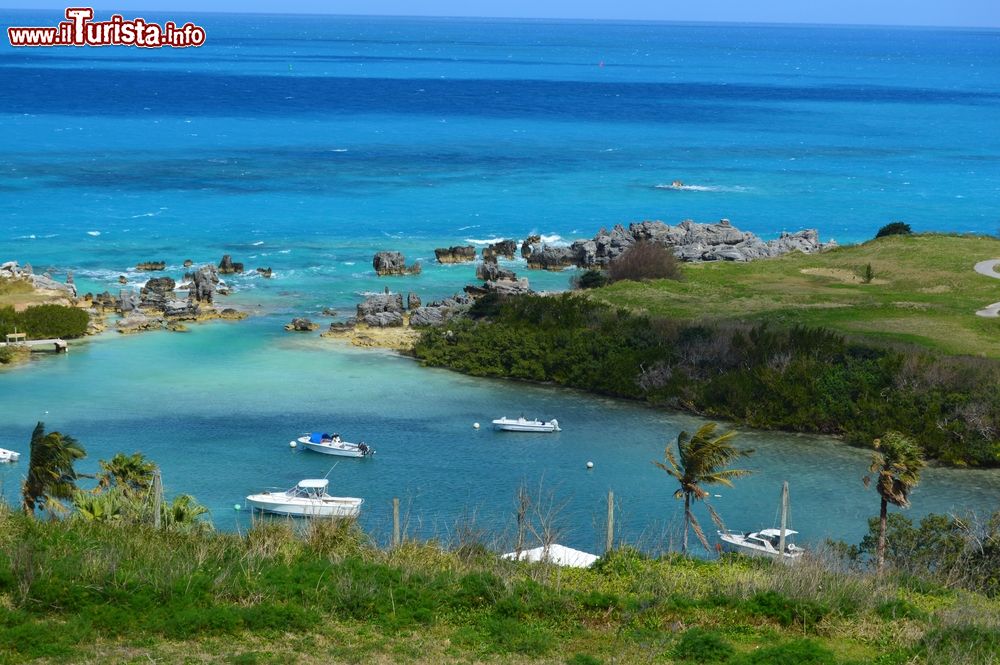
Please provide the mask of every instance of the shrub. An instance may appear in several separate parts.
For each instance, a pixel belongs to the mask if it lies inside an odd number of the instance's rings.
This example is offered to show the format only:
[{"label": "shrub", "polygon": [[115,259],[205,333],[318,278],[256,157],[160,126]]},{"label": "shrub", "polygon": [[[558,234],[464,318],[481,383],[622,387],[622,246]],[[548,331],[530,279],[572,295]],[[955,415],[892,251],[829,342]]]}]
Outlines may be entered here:
[{"label": "shrub", "polygon": [[801,639],[772,647],[762,648],[746,655],[733,662],[743,665],[833,665],[837,662],[832,652],[815,641],[807,639]]},{"label": "shrub", "polygon": [[912,233],[910,225],[900,221],[894,221],[880,228],[874,238],[879,238],[892,235],[908,235]]},{"label": "shrub", "polygon": [[603,287],[610,283],[609,277],[602,271],[594,269],[590,269],[573,278],[572,283],[573,287],[579,289],[590,289]]},{"label": "shrub", "polygon": [[682,662],[705,663],[725,663],[735,654],[733,647],[716,632],[695,627],[684,632],[673,652],[676,659]]},{"label": "shrub", "polygon": [[669,279],[678,280],[682,278],[680,261],[672,251],[661,244],[649,241],[642,240],[635,243],[621,255],[611,262],[608,271],[608,277],[611,282],[626,280],[638,281],[656,279]]},{"label": "shrub", "polygon": [[875,276],[875,272],[870,262],[865,267],[861,272],[861,279],[864,284],[870,284],[874,280]]},{"label": "shrub", "polygon": [[12,362],[14,358],[15,352],[13,348],[7,347],[0,347],[0,364],[8,364]]},{"label": "shrub", "polygon": [[12,334],[15,328],[21,332],[25,332],[30,339],[67,338],[81,337],[86,334],[89,318],[88,312],[76,307],[48,304],[30,307],[22,312],[15,312],[12,307],[0,308],[0,335]]}]

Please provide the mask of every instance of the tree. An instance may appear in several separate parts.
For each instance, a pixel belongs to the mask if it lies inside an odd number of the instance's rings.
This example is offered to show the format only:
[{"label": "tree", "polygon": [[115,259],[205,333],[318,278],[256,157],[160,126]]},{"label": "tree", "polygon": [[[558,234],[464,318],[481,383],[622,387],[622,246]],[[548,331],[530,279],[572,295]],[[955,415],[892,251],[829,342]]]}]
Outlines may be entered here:
[{"label": "tree", "polygon": [[99,460],[101,471],[97,474],[99,491],[116,487],[120,488],[126,497],[138,497],[148,491],[152,485],[156,464],[149,460],[141,453],[137,452],[129,456],[119,452],[110,460]]},{"label": "tree", "polygon": [[[886,549],[887,507],[890,503],[901,508],[909,508],[909,494],[919,482],[921,471],[925,464],[920,446],[899,432],[889,431],[880,439],[874,439],[874,449],[869,470],[869,474],[877,474],[876,489],[881,498],[878,541],[876,551],[876,565],[879,572],[883,569]],[[866,487],[870,486],[871,476],[865,476],[863,480]]]},{"label": "tree", "polygon": [[22,487],[24,512],[34,515],[36,509],[60,511],[64,510],[61,500],[72,499],[76,490],[75,480],[79,477],[74,468],[75,461],[86,456],[85,448],[72,437],[56,432],[46,434],[44,422],[38,422],[33,432],[30,447],[30,459],[27,474]]},{"label": "tree", "polygon": [[209,512],[207,508],[200,504],[191,495],[183,494],[175,497],[170,505],[165,504],[161,508],[164,528],[174,531],[187,532],[200,532],[209,531],[213,528],[210,521],[201,518]]},{"label": "tree", "polygon": [[683,276],[680,261],[672,250],[661,244],[650,240],[639,240],[612,261],[608,267],[607,276],[610,282],[626,280],[640,281],[655,279],[667,279],[680,280]]},{"label": "tree", "polygon": [[[692,436],[682,431],[677,438],[678,454],[676,458],[669,445],[664,450],[665,463],[653,461],[656,466],[678,481],[680,487],[674,494],[676,499],[684,498],[685,523],[683,536],[682,551],[687,552],[689,526],[693,531],[707,551],[709,547],[704,534],[691,509],[692,500],[703,500],[710,495],[701,485],[720,484],[731,487],[734,479],[749,475],[751,471],[743,469],[733,469],[725,468],[736,459],[749,456],[754,451],[738,449],[730,443],[737,433],[732,431],[716,436],[717,423],[706,423]],[[707,506],[714,521],[721,526],[721,520],[712,507]]]},{"label": "tree", "polygon": [[875,237],[875,238],[879,238],[892,235],[908,235],[912,233],[910,225],[900,221],[894,221],[880,228]]}]

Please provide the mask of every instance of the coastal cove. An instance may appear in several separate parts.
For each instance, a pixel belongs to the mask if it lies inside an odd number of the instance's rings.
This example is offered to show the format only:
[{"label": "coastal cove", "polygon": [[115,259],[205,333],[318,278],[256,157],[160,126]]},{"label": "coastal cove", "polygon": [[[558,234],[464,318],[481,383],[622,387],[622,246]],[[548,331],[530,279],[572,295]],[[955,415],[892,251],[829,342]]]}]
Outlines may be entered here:
[{"label": "coastal cove", "polygon": [[[567,504],[561,518],[569,546],[599,550],[606,491],[614,490],[619,506],[618,529],[621,539],[655,550],[668,547],[678,532],[682,512],[667,478],[651,464],[681,429],[693,430],[702,420],[561,388],[471,377],[425,367],[390,352],[353,349],[341,341],[284,333],[279,316],[198,325],[185,335],[160,332],[124,337],[109,333],[74,344],[70,353],[4,372],[4,408],[0,414],[0,432],[11,445],[27,441],[36,418],[79,438],[89,451],[79,470],[93,473],[98,459],[140,450],[161,465],[167,494],[191,493],[210,508],[218,529],[247,529],[248,514],[232,510],[247,494],[268,487],[289,487],[303,477],[322,477],[334,462],[323,456],[289,450],[288,440],[310,429],[334,429],[350,440],[366,440],[379,452],[372,460],[342,460],[329,474],[334,492],[366,498],[360,524],[381,541],[388,538],[392,497],[402,498],[411,536],[449,538],[457,524],[472,522],[494,537],[511,536],[514,494],[522,481],[535,490],[541,485]],[[791,481],[794,522],[805,543],[820,543],[827,537],[857,542],[865,532],[867,518],[877,510],[876,495],[860,485],[869,456],[830,438],[741,430],[739,444],[758,450],[748,465],[757,472],[710,501],[733,529],[772,525],[781,481]],[[1000,492],[1000,472],[935,468],[927,470],[908,516],[969,510],[991,511]],[[564,431],[554,435],[519,435],[472,429],[472,423],[521,414],[560,418]],[[3,497],[15,504],[25,464],[0,466]],[[136,390],[137,376],[147,388]]]},{"label": "coastal cove", "polygon": [[[331,492],[366,498],[361,525],[383,543],[388,537],[392,497],[402,499],[412,536],[447,538],[460,522],[509,536],[518,485],[549,490],[564,501],[565,545],[600,551],[607,491],[616,492],[620,538],[651,550],[667,547],[681,525],[673,482],[652,464],[680,431],[696,429],[702,419],[563,388],[465,376],[382,350],[362,350],[318,334],[373,292],[416,293],[425,303],[451,296],[476,279],[474,263],[436,264],[435,250],[537,235],[557,250],[629,222],[727,219],[765,244],[814,228],[821,243],[862,243],[890,220],[904,220],[917,232],[995,234],[1000,176],[1000,136],[993,128],[1000,104],[1000,44],[996,31],[462,20],[191,14],[210,36],[205,48],[143,54],[134,49],[0,49],[0,262],[16,260],[63,283],[71,272],[80,294],[110,292],[165,275],[180,282],[186,259],[201,267],[229,254],[247,272],[226,276],[234,291],[216,302],[249,314],[244,321],[212,321],[189,326],[187,332],[106,333],[71,342],[69,353],[0,368],[0,446],[25,452],[36,421],[78,438],[89,451],[78,470],[88,474],[117,452],[142,452],[162,468],[167,496],[188,492],[208,507],[219,530],[246,530],[250,517],[234,508],[249,493],[327,474],[333,460],[289,449],[288,441],[310,430],[335,431],[378,450],[374,459],[341,461],[330,473]],[[829,255],[820,273],[802,272],[793,256],[784,275],[756,281],[757,264],[704,263],[698,278],[668,286],[616,284],[594,296],[609,303],[666,314],[695,312],[707,293],[716,314],[750,302],[763,320],[793,279],[798,292],[867,307],[866,332],[892,311],[896,335],[913,335],[939,314],[969,316],[968,335],[937,327],[938,348],[963,353],[994,333],[996,320],[974,316],[1000,282],[973,273],[973,263],[1000,257],[992,248],[962,264],[974,290],[950,282],[917,297],[896,297],[888,287],[871,299],[850,281],[861,265]],[[832,538],[857,543],[878,508],[878,496],[861,485],[869,455],[828,437],[741,430],[737,445],[757,449],[749,464],[757,472],[710,501],[733,529],[773,525],[782,480],[791,483],[793,522],[806,545]],[[907,515],[997,510],[1000,471],[927,469]],[[493,418],[522,415],[558,419],[564,431],[543,437],[492,433],[485,425]],[[528,271],[525,260],[502,260],[537,291],[564,291],[578,271]],[[846,325],[848,308],[786,308],[785,321]],[[400,252],[421,274],[376,277],[371,258],[380,251]],[[26,457],[16,465],[0,465],[1,496],[16,506]],[[6,25],[49,25],[59,12],[4,11]],[[284,326],[302,316],[321,326],[315,333],[285,332]],[[904,281],[872,254],[878,279]],[[771,291],[761,294],[729,276],[745,266],[744,278]]]}]

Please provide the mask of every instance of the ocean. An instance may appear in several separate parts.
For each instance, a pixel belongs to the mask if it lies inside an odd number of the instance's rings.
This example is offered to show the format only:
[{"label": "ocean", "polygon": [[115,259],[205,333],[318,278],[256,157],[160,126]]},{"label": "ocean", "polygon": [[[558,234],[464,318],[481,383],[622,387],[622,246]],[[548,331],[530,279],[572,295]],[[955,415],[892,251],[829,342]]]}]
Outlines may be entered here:
[{"label": "ocean", "polygon": [[[83,471],[118,451],[143,451],[162,465],[168,493],[189,492],[210,507],[219,529],[244,528],[248,519],[232,507],[253,491],[327,473],[332,460],[289,450],[288,440],[310,429],[339,430],[348,440],[365,439],[379,451],[374,460],[343,460],[329,474],[336,492],[365,497],[364,525],[383,538],[391,497],[404,499],[414,535],[445,534],[473,516],[494,534],[509,527],[517,485],[541,486],[565,503],[566,543],[592,549],[603,541],[600,522],[609,488],[621,503],[621,537],[656,546],[681,520],[668,478],[650,463],[692,418],[563,390],[475,379],[420,367],[410,360],[282,331],[284,322],[332,307],[347,317],[365,293],[388,287],[430,300],[450,295],[474,279],[474,265],[437,266],[433,249],[538,233],[555,243],[593,236],[599,228],[646,219],[714,221],[724,218],[767,239],[786,231],[817,227],[823,240],[862,242],[888,221],[904,220],[916,230],[994,233],[1000,229],[1000,31],[978,30],[199,14],[145,15],[149,21],[193,21],[207,29],[207,44],[198,49],[0,48],[0,261],[18,260],[62,278],[70,271],[82,292],[118,289],[117,276],[141,283],[137,262],[162,259],[176,278],[185,259],[217,263],[224,253],[252,268],[272,267],[275,277],[236,276],[230,303],[254,312],[247,322],[200,325],[188,334],[152,333],[126,339],[111,333],[74,345],[71,353],[0,373],[0,446],[24,451],[36,419],[78,437],[90,452]],[[866,454],[822,438],[744,431],[755,449],[755,475],[712,500],[731,526],[748,528],[772,522],[782,479],[791,481],[793,509],[804,540],[859,539],[879,502],[861,486]],[[913,513],[995,509],[1000,499],[1000,474],[932,469],[914,497]],[[498,435],[470,424],[521,413],[559,418],[565,431],[553,436]],[[377,279],[370,265],[373,253],[398,249],[425,266],[420,276]],[[517,260],[509,265],[539,290],[565,289],[573,273],[530,272]],[[3,25],[55,25],[59,12],[0,11]],[[26,463],[0,468],[3,495],[14,502]],[[681,191],[656,187],[675,180],[690,186]]]}]

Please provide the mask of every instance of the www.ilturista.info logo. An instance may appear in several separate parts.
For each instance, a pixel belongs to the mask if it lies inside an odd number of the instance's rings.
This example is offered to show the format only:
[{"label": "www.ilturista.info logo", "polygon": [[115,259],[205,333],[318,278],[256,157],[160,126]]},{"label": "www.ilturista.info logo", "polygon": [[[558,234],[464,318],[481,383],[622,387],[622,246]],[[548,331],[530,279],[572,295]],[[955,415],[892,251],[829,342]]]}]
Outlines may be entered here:
[{"label": "www.ilturista.info logo", "polygon": [[88,7],[70,7],[65,10],[66,21],[61,21],[56,27],[8,27],[7,32],[12,47],[96,46],[135,46],[145,48],[173,47],[177,48],[198,47],[204,44],[206,39],[206,29],[188,22],[181,26],[170,20],[163,25],[147,22],[141,18],[126,20],[119,14],[112,15],[108,21],[93,21],[94,11]]}]

